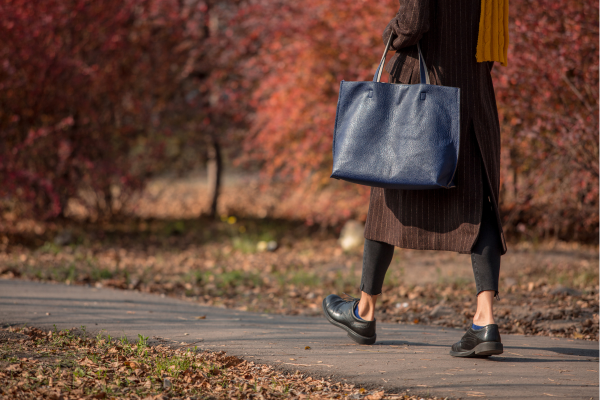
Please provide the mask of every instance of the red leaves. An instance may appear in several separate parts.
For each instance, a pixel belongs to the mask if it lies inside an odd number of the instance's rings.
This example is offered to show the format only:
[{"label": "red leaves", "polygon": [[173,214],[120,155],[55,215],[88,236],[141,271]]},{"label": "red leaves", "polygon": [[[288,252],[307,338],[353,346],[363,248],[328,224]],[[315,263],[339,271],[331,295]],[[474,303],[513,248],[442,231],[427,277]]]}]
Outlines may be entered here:
[{"label": "red leaves", "polygon": [[[245,35],[248,31],[259,32],[258,52],[242,60],[244,70],[249,71],[245,79],[256,79],[252,96],[252,103],[256,113],[251,121],[252,131],[246,136],[244,160],[257,160],[262,162],[266,173],[272,176],[276,174],[292,176],[295,181],[302,180],[315,171],[327,168],[330,161],[330,148],[337,90],[339,85],[338,76],[343,76],[347,79],[361,79],[372,73],[372,60],[376,59],[373,43],[379,42],[380,33],[376,27],[381,24],[385,25],[386,14],[392,14],[397,5],[394,1],[389,1],[387,11],[385,6],[364,3],[357,6],[351,2],[325,3],[319,0],[314,0],[296,4],[286,3],[284,8],[275,1],[267,1],[243,10],[244,19],[237,26],[240,35]],[[261,17],[266,14],[275,16],[267,22]],[[261,71],[256,76],[252,71]]]},{"label": "red leaves", "polygon": [[494,67],[495,84],[501,120],[510,121],[510,125],[503,124],[503,146],[511,155],[502,165],[502,176],[515,176],[519,179],[504,186],[505,192],[513,192],[517,196],[505,196],[503,204],[514,209],[508,217],[511,226],[517,226],[516,216],[526,208],[546,209],[534,219],[525,221],[528,226],[536,226],[537,232],[551,233],[564,239],[583,238],[598,230],[597,192],[598,180],[598,114],[597,110],[598,86],[598,4],[588,0],[569,2],[533,2],[525,0],[511,4],[511,45],[509,49],[509,67]]},{"label": "red leaves", "polygon": [[[3,105],[0,115],[0,129],[5,145],[0,150],[0,197],[9,196],[28,207],[21,212],[47,217],[60,213],[70,197],[76,197],[83,186],[110,200],[114,185],[119,185],[121,194],[140,187],[141,181],[164,167],[160,161],[167,156],[155,157],[155,147],[160,146],[161,139],[170,135],[182,137],[181,129],[199,136],[188,124],[202,117],[204,104],[188,103],[184,100],[192,82],[191,74],[205,74],[206,60],[204,23],[207,6],[184,5],[180,2],[140,0],[95,2],[90,0],[52,0],[36,6],[32,2],[0,0],[3,17],[0,29],[0,100]],[[47,184],[31,185],[27,179],[9,180],[8,176],[15,171]],[[95,204],[98,213],[111,212],[111,204]],[[49,194],[42,186],[54,188],[56,193]]]}]

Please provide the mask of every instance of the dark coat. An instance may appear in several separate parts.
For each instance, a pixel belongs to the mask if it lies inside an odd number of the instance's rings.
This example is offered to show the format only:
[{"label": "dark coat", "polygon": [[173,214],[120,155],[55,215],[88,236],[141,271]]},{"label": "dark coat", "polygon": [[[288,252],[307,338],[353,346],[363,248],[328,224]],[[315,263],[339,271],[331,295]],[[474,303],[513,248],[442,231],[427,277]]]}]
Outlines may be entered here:
[{"label": "dark coat", "polygon": [[[461,111],[460,115],[461,133],[459,159],[455,179],[456,187],[451,189],[415,190],[393,190],[372,188],[365,232],[366,239],[381,241],[403,248],[430,250],[446,250],[469,254],[479,234],[482,211],[484,178],[490,183],[493,205],[496,212],[502,243],[502,255],[507,251],[498,211],[500,172],[500,130],[491,72],[493,63],[476,63],[476,54],[481,0],[401,0],[400,11],[387,27],[384,33],[384,43],[388,39],[392,28],[398,36],[393,43],[393,47],[397,52],[385,68],[390,74],[390,82],[410,84],[419,83],[419,72],[417,46],[419,39],[429,72],[431,84],[461,88]],[[485,169],[482,174],[482,158]]]}]

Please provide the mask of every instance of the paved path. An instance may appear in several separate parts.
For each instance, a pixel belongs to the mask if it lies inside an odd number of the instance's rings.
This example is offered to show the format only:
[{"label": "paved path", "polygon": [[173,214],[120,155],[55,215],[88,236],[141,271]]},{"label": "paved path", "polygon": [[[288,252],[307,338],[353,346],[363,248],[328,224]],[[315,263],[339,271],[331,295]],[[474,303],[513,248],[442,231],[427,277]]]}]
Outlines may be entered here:
[{"label": "paved path", "polygon": [[188,344],[195,343],[201,349],[223,350],[250,360],[309,373],[314,376],[327,376],[360,384],[367,388],[381,387],[398,392],[408,389],[412,392],[457,398],[473,397],[538,399],[542,398],[597,399],[599,394],[598,342],[512,335],[504,335],[505,354],[487,359],[455,359],[448,355],[449,346],[461,337],[463,331],[416,325],[382,324],[378,325],[378,342],[372,346],[354,345],[342,331],[332,326],[323,318],[255,314],[198,305],[190,302],[135,292],[38,283],[14,280],[0,280],[0,324],[24,324],[49,328],[55,324],[61,329],[85,325],[89,331],[104,330],[114,336],[136,339],[138,334]]}]

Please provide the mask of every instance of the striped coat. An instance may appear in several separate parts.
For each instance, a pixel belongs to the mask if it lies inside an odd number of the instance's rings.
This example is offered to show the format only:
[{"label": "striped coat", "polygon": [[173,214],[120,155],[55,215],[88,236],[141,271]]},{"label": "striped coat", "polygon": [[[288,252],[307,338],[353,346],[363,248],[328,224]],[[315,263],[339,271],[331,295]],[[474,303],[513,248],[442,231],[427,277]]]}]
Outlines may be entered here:
[{"label": "striped coat", "polygon": [[500,162],[500,129],[491,74],[492,63],[476,63],[476,51],[480,13],[480,0],[401,0],[400,11],[384,31],[384,42],[389,38],[392,28],[397,35],[392,46],[397,51],[386,67],[392,83],[419,83],[418,55],[416,45],[419,40],[429,71],[431,84],[459,87],[461,91],[461,134],[459,160],[455,179],[456,187],[451,189],[417,190],[393,190],[372,188],[365,233],[367,239],[385,242],[403,248],[429,250],[446,250],[469,254],[479,234],[482,210],[484,178],[490,183],[493,204],[496,211],[502,242],[502,254],[506,253],[506,242],[502,231],[498,209]]}]

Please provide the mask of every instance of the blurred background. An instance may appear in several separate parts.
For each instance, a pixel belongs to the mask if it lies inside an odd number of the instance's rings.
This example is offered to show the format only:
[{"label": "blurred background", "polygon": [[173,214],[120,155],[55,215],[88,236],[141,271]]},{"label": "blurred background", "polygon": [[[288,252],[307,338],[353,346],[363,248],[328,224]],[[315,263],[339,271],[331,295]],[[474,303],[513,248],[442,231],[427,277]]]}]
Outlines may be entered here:
[{"label": "blurred background", "polygon": [[[340,80],[370,80],[382,53],[382,30],[398,10],[398,1],[172,0],[48,0],[43,2],[0,0],[0,274],[3,278],[23,278],[101,285],[176,294],[227,306],[297,313],[318,313],[319,296],[330,290],[356,290],[360,278],[361,232],[368,205],[368,188],[330,180],[332,133]],[[493,70],[502,134],[501,212],[510,250],[504,261],[505,288],[558,299],[589,313],[561,314],[566,319],[581,319],[577,326],[537,327],[511,308],[505,318],[522,318],[522,332],[574,335],[597,339],[598,241],[599,214],[598,193],[598,2],[594,0],[512,0],[511,4],[509,64]],[[385,282],[393,293],[387,303],[391,315],[411,321],[457,325],[470,313],[458,305],[449,307],[447,321],[434,307],[469,294],[472,276],[468,259],[453,253],[397,251],[395,270]],[[297,297],[307,299],[299,311],[288,300]],[[425,288],[429,285],[440,288],[432,298]],[[447,286],[456,291],[440,294]]]}]

